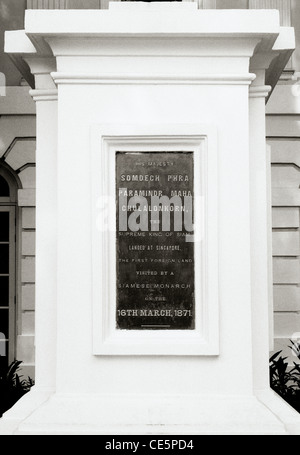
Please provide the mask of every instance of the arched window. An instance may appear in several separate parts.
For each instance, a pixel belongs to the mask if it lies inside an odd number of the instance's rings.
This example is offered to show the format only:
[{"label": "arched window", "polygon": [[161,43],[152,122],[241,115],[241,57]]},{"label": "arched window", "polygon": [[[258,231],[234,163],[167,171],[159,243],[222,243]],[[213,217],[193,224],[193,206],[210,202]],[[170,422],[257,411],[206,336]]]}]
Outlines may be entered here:
[{"label": "arched window", "polygon": [[6,365],[15,359],[15,307],[16,285],[16,211],[17,189],[17,184],[13,176],[6,167],[0,165],[0,360],[1,366]]},{"label": "arched window", "polygon": [[8,182],[6,181],[4,177],[0,175],[0,197],[9,197],[10,195],[10,191]]}]

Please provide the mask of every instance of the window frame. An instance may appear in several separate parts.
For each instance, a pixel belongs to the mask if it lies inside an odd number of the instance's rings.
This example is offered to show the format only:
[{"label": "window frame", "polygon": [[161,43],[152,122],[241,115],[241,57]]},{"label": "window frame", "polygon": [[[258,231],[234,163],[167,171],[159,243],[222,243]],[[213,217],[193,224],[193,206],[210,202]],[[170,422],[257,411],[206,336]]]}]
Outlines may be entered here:
[{"label": "window frame", "polygon": [[[9,212],[9,269],[8,273],[9,279],[9,290],[8,307],[1,307],[1,312],[3,308],[4,309],[8,309],[8,329],[9,331],[8,336],[5,340],[8,344],[8,362],[11,363],[15,358],[16,320],[15,302],[16,296],[16,238],[15,234],[16,230],[15,219],[16,221],[15,212],[15,206],[11,205],[0,205],[0,212]],[[6,274],[0,274],[2,275],[6,276]]]},{"label": "window frame", "polygon": [[[191,124],[158,124],[117,124],[93,125],[90,130],[91,138],[90,160],[93,171],[90,190],[91,194],[92,246],[91,250],[92,268],[92,281],[91,285],[93,305],[93,354],[102,356],[125,355],[154,355],[215,356],[219,355],[219,313],[218,290],[218,200],[218,162],[217,131],[213,125]],[[195,274],[200,278],[195,283],[195,294],[199,296],[195,302],[196,326],[194,330],[170,330],[166,331],[136,330],[117,330],[115,322],[116,261],[115,180],[115,153],[121,151],[166,151],[170,152],[183,151],[194,151],[194,174],[202,176],[199,185],[194,187],[194,194],[199,196],[199,210],[195,211],[195,236],[199,232],[199,240],[195,246]],[[103,201],[108,211],[104,215],[101,211]],[[201,210],[205,211],[205,223],[201,222]]]},{"label": "window frame", "polygon": [[17,284],[17,258],[16,254],[17,250],[17,204],[17,196],[18,184],[11,172],[4,164],[1,164],[0,169],[0,176],[6,180],[9,186],[10,193],[9,197],[4,197],[0,195],[0,212],[9,212],[9,288],[8,311],[8,319],[9,317],[8,328],[9,331],[8,336],[5,340],[8,344],[5,351],[9,365],[15,359],[16,351],[16,306]]}]

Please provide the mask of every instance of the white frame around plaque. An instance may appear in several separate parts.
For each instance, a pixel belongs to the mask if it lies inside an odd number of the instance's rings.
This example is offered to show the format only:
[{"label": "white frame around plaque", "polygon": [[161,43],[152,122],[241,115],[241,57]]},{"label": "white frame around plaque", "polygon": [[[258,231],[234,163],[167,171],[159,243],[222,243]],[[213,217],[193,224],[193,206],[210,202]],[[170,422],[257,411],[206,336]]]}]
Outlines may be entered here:
[{"label": "white frame around plaque", "polygon": [[[93,355],[179,355],[190,356],[219,354],[218,266],[218,179],[217,134],[215,128],[202,125],[165,124],[159,125],[92,125],[91,130],[91,167],[92,277],[93,325]],[[116,237],[115,156],[118,151],[125,152],[156,152],[175,152],[190,151],[194,152],[194,195],[195,245],[194,249],[195,259],[195,329],[171,330],[125,330],[116,328]]]}]

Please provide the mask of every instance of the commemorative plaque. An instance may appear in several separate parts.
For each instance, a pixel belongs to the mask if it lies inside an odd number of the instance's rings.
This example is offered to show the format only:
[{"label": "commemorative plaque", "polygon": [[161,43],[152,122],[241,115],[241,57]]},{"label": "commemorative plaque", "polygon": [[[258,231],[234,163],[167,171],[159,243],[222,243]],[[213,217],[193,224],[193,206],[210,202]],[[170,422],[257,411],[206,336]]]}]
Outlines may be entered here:
[{"label": "commemorative plaque", "polygon": [[193,152],[158,152],[116,152],[116,205],[117,215],[116,244],[117,284],[116,327],[121,330],[195,330],[195,288],[194,265],[193,221],[194,175],[194,159]]}]

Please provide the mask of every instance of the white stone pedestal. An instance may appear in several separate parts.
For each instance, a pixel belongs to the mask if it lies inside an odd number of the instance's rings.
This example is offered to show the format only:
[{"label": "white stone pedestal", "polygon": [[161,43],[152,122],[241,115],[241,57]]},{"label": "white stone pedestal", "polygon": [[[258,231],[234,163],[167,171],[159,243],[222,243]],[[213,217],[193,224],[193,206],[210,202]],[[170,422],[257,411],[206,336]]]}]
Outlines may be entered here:
[{"label": "white stone pedestal", "polygon": [[[35,388],[4,416],[0,424],[2,433],[26,434],[300,434],[300,416],[268,388],[268,298],[268,234],[266,198],[267,170],[264,123],[264,100],[270,88],[265,86],[265,71],[273,59],[288,53],[294,44],[289,40],[276,51],[276,41],[281,34],[278,12],[274,11],[198,11],[193,3],[154,5],[116,4],[109,11],[31,11],[26,13],[25,32],[19,34],[23,46],[7,33],[7,51],[27,61],[36,79],[35,97],[38,101],[38,181],[37,196],[39,217],[37,245],[37,376]],[[97,163],[105,152],[107,143],[137,143],[145,149],[155,140],[162,147],[188,147],[192,140],[203,142],[208,166],[203,174],[207,180],[205,206],[210,228],[204,240],[207,262],[202,262],[203,279],[209,291],[200,305],[205,314],[202,340],[178,334],[173,337],[146,338],[137,333],[133,338],[119,337],[110,327],[106,317],[110,310],[110,280],[114,267],[103,264],[106,242],[100,248],[93,226],[95,180],[102,186],[114,178],[112,170],[104,171]],[[57,150],[54,116],[57,102]],[[56,88],[58,86],[58,101],[54,100]],[[142,344],[141,352],[133,347]]]}]

